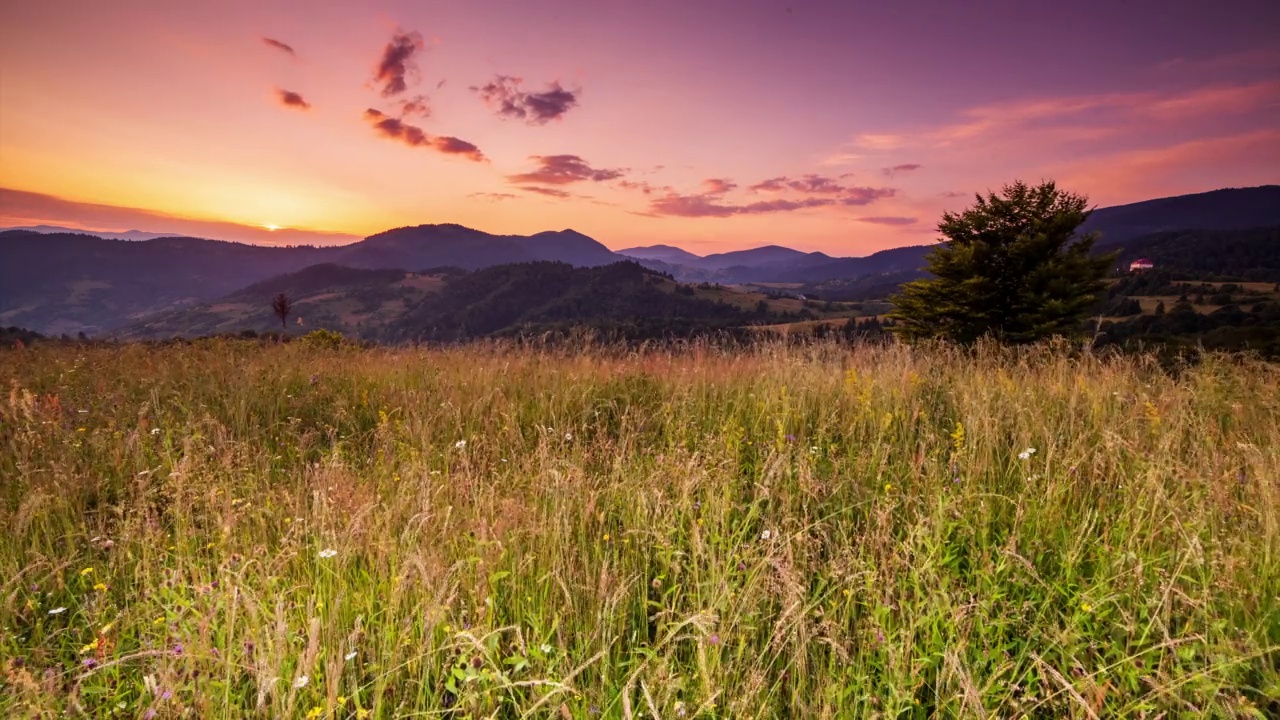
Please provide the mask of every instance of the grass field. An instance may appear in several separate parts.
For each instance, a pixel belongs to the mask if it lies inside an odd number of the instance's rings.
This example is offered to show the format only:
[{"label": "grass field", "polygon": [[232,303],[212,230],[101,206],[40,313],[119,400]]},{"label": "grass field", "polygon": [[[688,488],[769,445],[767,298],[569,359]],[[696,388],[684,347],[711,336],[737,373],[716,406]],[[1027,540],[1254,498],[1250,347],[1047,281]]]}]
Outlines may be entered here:
[{"label": "grass field", "polygon": [[163,347],[44,346],[0,352],[0,716],[123,718],[455,718],[1278,717],[1280,703],[1280,367],[1213,358],[1172,375],[1145,358],[1102,358],[1049,347],[1021,351],[770,345],[749,350],[531,350],[489,345],[437,350],[332,350],[226,341]]}]

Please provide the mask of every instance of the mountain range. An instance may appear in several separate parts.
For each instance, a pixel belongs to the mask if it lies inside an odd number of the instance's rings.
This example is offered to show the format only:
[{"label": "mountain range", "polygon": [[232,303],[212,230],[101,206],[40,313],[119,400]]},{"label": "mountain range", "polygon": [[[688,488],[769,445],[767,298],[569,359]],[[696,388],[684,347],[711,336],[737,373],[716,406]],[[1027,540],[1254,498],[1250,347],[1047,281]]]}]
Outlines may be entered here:
[{"label": "mountain range", "polygon": [[[476,273],[440,270],[475,271],[504,265],[538,263],[551,282],[553,264],[590,269],[629,260],[681,283],[782,285],[845,301],[882,297],[900,282],[919,276],[930,245],[895,248],[863,257],[835,257],[819,252],[808,253],[777,245],[702,256],[668,245],[629,248],[615,253],[592,238],[569,229],[528,235],[495,235],[453,224],[395,228],[342,247],[269,247],[186,237],[146,238],[136,230],[110,238],[46,226],[0,231],[0,325],[21,326],[48,334],[110,333],[227,298],[252,305],[248,298],[281,291],[295,274],[314,265],[361,270],[394,270],[403,273],[397,278],[383,277],[375,282],[399,286],[405,305],[428,302],[427,293],[415,297],[413,288],[432,276],[445,285]],[[1124,248],[1150,242],[1155,235],[1186,230],[1226,231],[1280,225],[1280,186],[1264,186],[1166,198],[1096,210],[1084,228],[1101,234],[1100,248]],[[1251,235],[1236,257],[1258,257],[1257,240]],[[405,322],[425,322],[429,317],[413,316],[405,309]],[[1196,243],[1181,236],[1180,249]],[[179,323],[165,326],[184,333]]]}]

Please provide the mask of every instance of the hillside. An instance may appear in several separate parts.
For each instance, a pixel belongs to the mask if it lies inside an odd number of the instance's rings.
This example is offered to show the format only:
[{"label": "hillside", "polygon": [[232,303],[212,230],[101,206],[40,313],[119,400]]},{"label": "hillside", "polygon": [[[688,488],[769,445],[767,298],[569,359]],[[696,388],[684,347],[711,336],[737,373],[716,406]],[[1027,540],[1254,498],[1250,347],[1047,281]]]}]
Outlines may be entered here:
[{"label": "hillside", "polygon": [[365,270],[326,264],[271,278],[208,303],[162,313],[127,326],[114,335],[124,339],[158,339],[226,334],[277,332],[283,328],[270,309],[271,298],[282,291],[295,301],[294,313],[284,330],[294,335],[321,328],[364,339],[390,342],[443,341],[561,331],[582,326],[631,339],[692,335],[750,325],[820,318],[846,318],[855,312],[840,304],[810,306],[791,298],[769,298],[764,294],[721,287],[682,285],[630,261],[580,269],[564,263],[534,262],[495,266],[474,271],[438,270],[416,273],[397,270]]},{"label": "hillside", "polygon": [[412,271],[445,266],[473,269],[506,263],[546,260],[591,267],[621,259],[599,243],[573,230],[540,233],[530,236],[497,236],[456,225],[427,225],[389,230],[345,247],[270,247],[184,237],[170,237],[141,241],[109,239],[85,234],[0,231],[0,324],[22,326],[47,334],[104,333],[162,311],[207,302],[267,278],[324,262],[366,269],[393,268]]}]

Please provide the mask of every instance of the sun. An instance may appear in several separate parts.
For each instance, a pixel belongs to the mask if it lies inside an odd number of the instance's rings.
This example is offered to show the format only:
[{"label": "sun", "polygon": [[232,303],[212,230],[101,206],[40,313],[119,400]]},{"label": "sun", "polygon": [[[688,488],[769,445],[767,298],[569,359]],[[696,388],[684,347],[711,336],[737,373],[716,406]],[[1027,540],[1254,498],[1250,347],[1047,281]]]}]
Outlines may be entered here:
[{"label": "sun", "polygon": [[280,225],[271,224],[263,224],[262,227],[268,230],[273,232],[282,229]]}]

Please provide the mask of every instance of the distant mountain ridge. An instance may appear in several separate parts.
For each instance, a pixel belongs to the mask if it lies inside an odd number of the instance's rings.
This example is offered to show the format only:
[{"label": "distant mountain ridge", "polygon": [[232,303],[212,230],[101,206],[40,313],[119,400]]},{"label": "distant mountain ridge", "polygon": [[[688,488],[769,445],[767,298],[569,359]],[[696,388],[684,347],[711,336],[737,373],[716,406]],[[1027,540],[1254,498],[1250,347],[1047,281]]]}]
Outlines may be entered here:
[{"label": "distant mountain ridge", "polygon": [[[176,236],[140,240],[103,238],[92,234],[15,230],[0,232],[0,325],[25,327],[45,334],[104,333],[159,313],[210,301],[251,285],[320,264],[360,269],[391,269],[412,273],[445,266],[471,271],[512,263],[558,262],[577,267],[597,267],[632,259],[648,269],[670,275],[679,282],[707,282],[727,285],[780,283],[803,288],[840,288],[841,293],[860,298],[918,276],[932,245],[895,248],[852,259],[804,252],[778,245],[701,256],[669,245],[630,248],[617,254],[585,234],[568,229],[528,235],[494,235],[452,223],[395,228],[345,246],[272,247]],[[1280,186],[1262,186],[1160,199],[1096,210],[1084,228],[1101,234],[1100,248],[1121,247],[1151,233],[1190,230],[1218,231],[1280,226]],[[1265,257],[1267,236],[1251,237],[1249,247],[1241,246],[1235,257]],[[1179,236],[1177,247],[1184,251],[1213,252],[1198,236]]]}]

